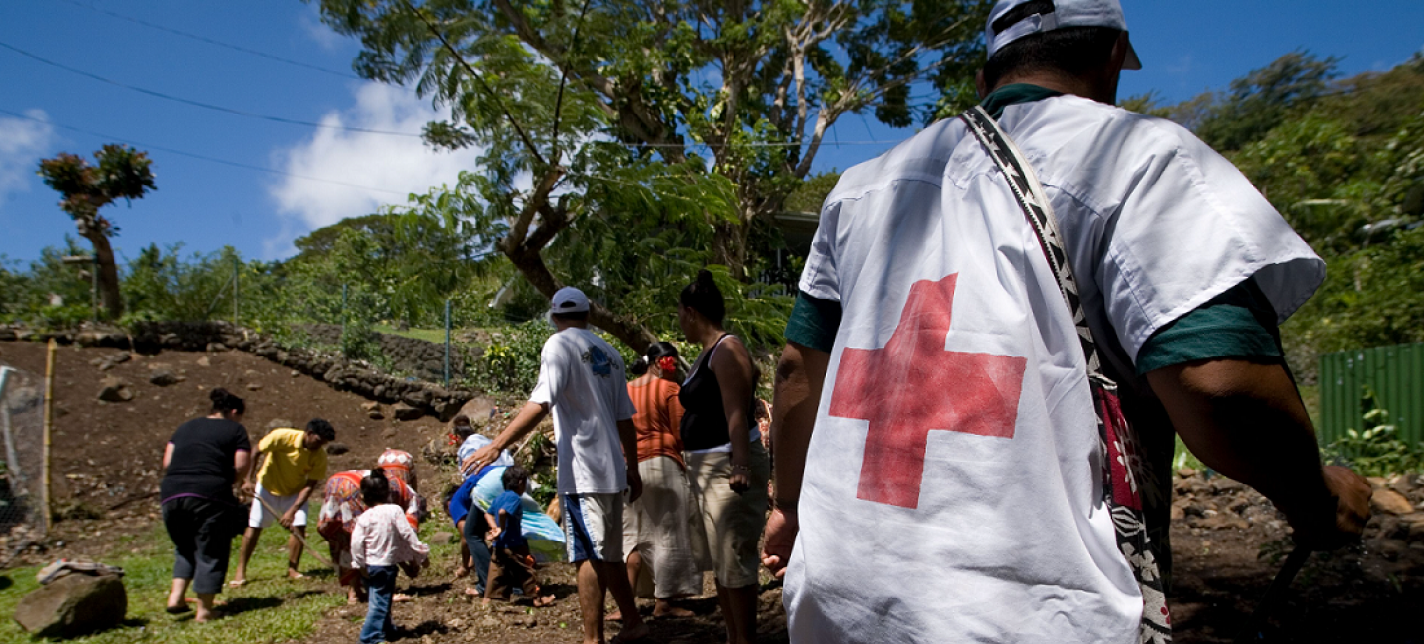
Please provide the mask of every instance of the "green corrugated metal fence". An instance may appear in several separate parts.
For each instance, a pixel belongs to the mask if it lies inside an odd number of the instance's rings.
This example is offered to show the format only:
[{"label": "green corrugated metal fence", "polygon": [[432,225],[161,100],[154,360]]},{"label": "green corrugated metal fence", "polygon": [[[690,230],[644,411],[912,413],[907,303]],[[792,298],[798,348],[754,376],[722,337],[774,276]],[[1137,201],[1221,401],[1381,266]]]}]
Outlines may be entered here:
[{"label": "green corrugated metal fence", "polygon": [[1388,411],[1391,422],[1397,426],[1399,438],[1411,444],[1424,440],[1424,343],[1380,347],[1322,355],[1320,359],[1319,381],[1321,422],[1319,429],[1321,445],[1331,442],[1350,428],[1359,429],[1363,426],[1361,401],[1366,385],[1375,392],[1378,405]]}]

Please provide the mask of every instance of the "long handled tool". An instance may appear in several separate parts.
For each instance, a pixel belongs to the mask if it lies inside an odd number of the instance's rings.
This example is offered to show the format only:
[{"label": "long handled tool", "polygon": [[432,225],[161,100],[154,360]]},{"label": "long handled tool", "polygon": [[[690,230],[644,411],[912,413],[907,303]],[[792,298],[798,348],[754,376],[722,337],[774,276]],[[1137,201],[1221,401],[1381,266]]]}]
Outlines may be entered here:
[{"label": "long handled tool", "polygon": [[[283,526],[292,536],[298,540],[311,555],[319,561],[329,566],[335,571],[339,571],[340,567],[336,564],[318,553],[315,548],[312,548],[301,534],[294,529]],[[259,495],[253,494],[252,498],[259,503],[269,512],[276,516],[282,516],[283,513],[279,512],[270,504],[263,499]],[[278,522],[279,527],[282,524]]]},{"label": "long handled tool", "polygon": [[1264,629],[1268,618],[1308,559],[1312,551],[1307,546],[1298,546],[1288,555],[1282,567],[1261,599],[1248,622],[1248,627],[1235,639],[1235,644],[1247,644],[1264,640]]}]

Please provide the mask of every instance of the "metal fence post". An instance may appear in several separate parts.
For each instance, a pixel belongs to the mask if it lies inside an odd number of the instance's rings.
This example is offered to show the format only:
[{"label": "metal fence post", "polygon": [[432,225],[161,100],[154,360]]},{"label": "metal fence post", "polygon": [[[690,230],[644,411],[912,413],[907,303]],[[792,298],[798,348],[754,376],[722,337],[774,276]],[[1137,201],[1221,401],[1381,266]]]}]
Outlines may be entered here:
[{"label": "metal fence post", "polygon": [[42,455],[43,497],[43,517],[46,534],[48,534],[52,524],[51,465],[51,439],[54,414],[54,391],[57,343],[52,337],[47,343],[46,364],[46,376],[44,392]]},{"label": "metal fence post", "polygon": [[448,298],[445,302],[445,344],[444,367],[444,386],[448,389],[450,385],[451,373],[451,302]]},{"label": "metal fence post", "polygon": [[241,261],[239,257],[235,256],[234,259],[233,285],[233,323],[235,326],[239,325],[239,285]]}]

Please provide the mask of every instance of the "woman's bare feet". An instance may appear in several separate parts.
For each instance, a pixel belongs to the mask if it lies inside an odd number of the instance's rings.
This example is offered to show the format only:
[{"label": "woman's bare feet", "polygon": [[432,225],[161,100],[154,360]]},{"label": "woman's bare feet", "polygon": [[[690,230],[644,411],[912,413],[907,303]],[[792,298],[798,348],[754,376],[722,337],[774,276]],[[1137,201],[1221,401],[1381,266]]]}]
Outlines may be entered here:
[{"label": "woman's bare feet", "polygon": [[454,579],[460,579],[466,577],[470,573],[470,569],[464,566],[465,565],[460,565],[455,569],[454,574]]},{"label": "woman's bare feet", "polygon": [[299,580],[304,579],[307,577],[295,569],[289,568],[287,572],[287,578],[291,580]]},{"label": "woman's bare feet", "polygon": [[553,605],[555,602],[555,596],[551,595],[541,597],[537,597],[532,600],[532,606],[536,607],[547,607]]},{"label": "woman's bare feet", "polygon": [[652,614],[655,617],[690,617],[695,615],[691,610],[676,606],[666,600],[660,599],[656,601]]}]

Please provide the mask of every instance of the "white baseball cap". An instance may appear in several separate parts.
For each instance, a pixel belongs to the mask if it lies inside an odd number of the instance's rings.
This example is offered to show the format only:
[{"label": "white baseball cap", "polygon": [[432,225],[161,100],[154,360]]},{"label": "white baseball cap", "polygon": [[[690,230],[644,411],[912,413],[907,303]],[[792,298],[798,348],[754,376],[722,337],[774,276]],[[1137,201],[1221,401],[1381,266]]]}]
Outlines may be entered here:
[{"label": "white baseball cap", "polygon": [[[992,9],[985,30],[986,45],[990,57],[1007,45],[1029,35],[1046,32],[1067,27],[1103,27],[1127,31],[1125,19],[1119,0],[999,0]],[[1000,19],[1016,9],[1027,14],[996,32],[993,26]],[[1130,43],[1123,68],[1133,70],[1141,69],[1140,59]]]},{"label": "white baseball cap", "polygon": [[564,287],[557,291],[551,300],[550,313],[555,314],[585,312],[589,311],[589,301],[587,297],[580,289],[573,287]]}]

